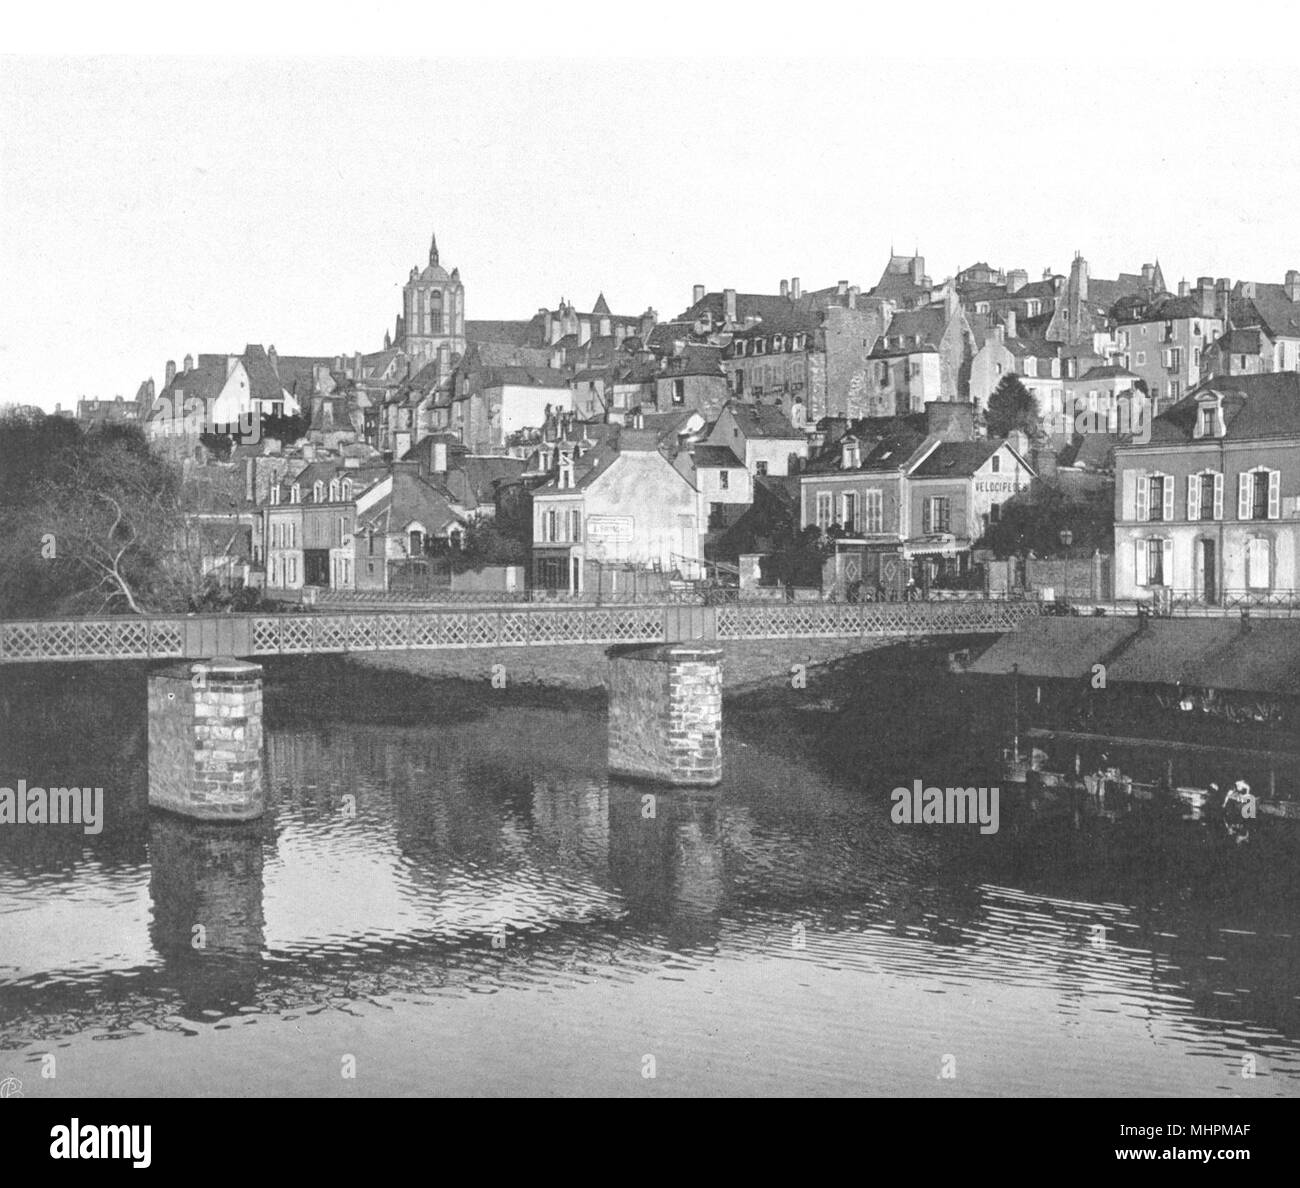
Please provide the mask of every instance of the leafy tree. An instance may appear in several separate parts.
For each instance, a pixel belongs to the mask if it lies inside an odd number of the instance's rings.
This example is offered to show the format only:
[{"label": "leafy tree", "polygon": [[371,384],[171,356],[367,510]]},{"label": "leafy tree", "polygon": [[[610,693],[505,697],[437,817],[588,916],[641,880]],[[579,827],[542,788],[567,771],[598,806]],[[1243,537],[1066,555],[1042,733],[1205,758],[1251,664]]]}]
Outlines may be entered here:
[{"label": "leafy tree", "polygon": [[525,566],[529,563],[530,551],[528,544],[491,520],[481,520],[470,524],[464,532],[461,549],[452,549],[450,556],[452,569],[456,572],[481,569],[487,566]]},{"label": "leafy tree", "polygon": [[763,579],[784,586],[813,587],[821,586],[823,563],[832,550],[829,535],[824,536],[815,525],[800,529],[792,524],[778,536],[773,551],[763,562]]},{"label": "leafy tree", "polygon": [[[1113,546],[1114,512],[1113,493],[1105,489],[1071,496],[1057,487],[1041,485],[1002,504],[999,522],[990,526],[980,544],[1002,557],[1032,551],[1040,557],[1067,552],[1089,554],[1095,549],[1109,551]],[[1069,546],[1063,545],[1060,534],[1067,529],[1072,540]]]},{"label": "leafy tree", "polygon": [[1003,377],[989,397],[985,418],[989,435],[1003,439],[1014,430],[1020,429],[1032,438],[1041,437],[1041,428],[1035,398],[1023,384],[1018,375],[1010,373]]},{"label": "leafy tree", "polygon": [[62,610],[87,612],[171,610],[184,608],[204,585],[201,570],[202,547],[197,526],[187,514],[181,473],[152,451],[139,426],[107,425],[87,431],[61,418],[7,419],[0,421],[0,613],[22,615]]}]

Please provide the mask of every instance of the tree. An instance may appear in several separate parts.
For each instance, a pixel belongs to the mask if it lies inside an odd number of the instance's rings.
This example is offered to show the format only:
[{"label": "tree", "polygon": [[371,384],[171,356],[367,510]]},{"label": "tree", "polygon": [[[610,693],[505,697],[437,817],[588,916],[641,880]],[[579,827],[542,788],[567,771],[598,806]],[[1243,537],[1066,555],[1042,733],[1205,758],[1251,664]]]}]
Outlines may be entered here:
[{"label": "tree", "polygon": [[1003,377],[989,398],[985,419],[989,435],[1003,439],[1014,430],[1020,429],[1033,439],[1041,437],[1041,428],[1035,399],[1016,374],[1010,373]]},{"label": "tree", "polygon": [[482,520],[469,524],[464,533],[460,550],[454,549],[450,552],[451,566],[454,571],[480,570],[487,566],[525,566],[529,563],[530,551],[527,544],[491,520]]},{"label": "tree", "polygon": [[48,614],[52,609],[88,612],[182,610],[203,587],[202,546],[197,525],[187,513],[181,473],[152,451],[138,426],[108,425],[86,431],[60,417],[35,420],[0,419],[0,610],[4,614]]},{"label": "tree", "polygon": [[[1037,485],[1029,492],[1019,495],[1002,504],[998,523],[990,525],[980,544],[1003,557],[1032,550],[1039,557],[1062,553],[1091,554],[1095,548],[1108,553],[1113,546],[1114,516],[1113,493],[1108,490],[1090,491],[1071,497],[1057,487]],[[1063,545],[1061,534],[1066,529],[1070,535],[1070,546]]]}]

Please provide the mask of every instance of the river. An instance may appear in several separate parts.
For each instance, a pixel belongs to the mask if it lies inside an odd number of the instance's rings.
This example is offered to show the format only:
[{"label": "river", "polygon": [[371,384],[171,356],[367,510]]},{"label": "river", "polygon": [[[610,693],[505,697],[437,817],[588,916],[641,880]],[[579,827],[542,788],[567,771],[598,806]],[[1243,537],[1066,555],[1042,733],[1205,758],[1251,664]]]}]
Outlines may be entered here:
[{"label": "river", "polygon": [[780,688],[727,701],[722,786],[689,794],[609,779],[601,698],[380,677],[339,662],[268,669],[265,761],[271,810],[252,826],[198,826],[148,810],[144,670],[53,667],[5,675],[0,783],[103,785],[105,827],[0,825],[0,1076],[21,1079],[24,1095],[1078,1095],[1295,1096],[1300,1090],[1300,926],[1295,885],[1250,856],[1207,868],[1192,833],[1165,838],[1156,852],[1053,832],[894,825],[888,795],[896,783],[995,782],[989,740],[974,737],[945,686],[942,654],[889,648],[806,690]]}]

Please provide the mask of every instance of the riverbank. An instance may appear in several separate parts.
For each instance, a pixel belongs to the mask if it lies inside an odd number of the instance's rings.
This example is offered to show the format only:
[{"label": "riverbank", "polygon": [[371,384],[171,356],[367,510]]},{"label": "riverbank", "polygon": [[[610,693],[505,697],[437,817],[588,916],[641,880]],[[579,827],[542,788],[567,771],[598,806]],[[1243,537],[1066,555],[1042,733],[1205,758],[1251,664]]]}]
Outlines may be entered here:
[{"label": "riverbank", "polygon": [[[593,690],[605,689],[609,662],[604,648],[590,645],[558,645],[487,649],[441,649],[437,650],[353,653],[346,660],[354,669],[404,674],[431,680],[454,680],[491,687],[495,676],[498,688]],[[724,691],[731,694],[767,687],[790,686],[801,665],[806,675],[845,658],[900,644],[897,639],[883,638],[874,640],[848,639],[808,640],[746,640],[721,642]]]}]

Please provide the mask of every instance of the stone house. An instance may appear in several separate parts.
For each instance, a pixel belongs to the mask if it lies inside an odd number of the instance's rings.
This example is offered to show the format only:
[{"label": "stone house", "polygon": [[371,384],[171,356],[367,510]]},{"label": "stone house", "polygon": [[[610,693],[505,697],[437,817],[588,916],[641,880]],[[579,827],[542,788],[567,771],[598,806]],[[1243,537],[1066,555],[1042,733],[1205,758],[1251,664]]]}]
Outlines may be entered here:
[{"label": "stone house", "polygon": [[1116,445],[1115,596],[1143,599],[1175,591],[1208,602],[1300,592],[1300,373],[1286,372],[1212,379],[1152,421],[1150,442]]},{"label": "stone house", "polygon": [[537,588],[577,594],[602,592],[612,595],[635,579],[627,571],[646,570],[665,576],[678,570],[691,577],[703,556],[701,545],[701,496],[692,483],[661,451],[658,433],[650,429],[623,428],[616,437],[585,453],[563,448],[554,476],[533,491],[533,585]]}]

